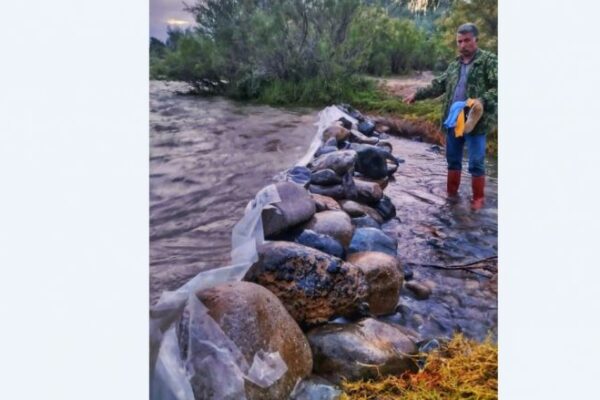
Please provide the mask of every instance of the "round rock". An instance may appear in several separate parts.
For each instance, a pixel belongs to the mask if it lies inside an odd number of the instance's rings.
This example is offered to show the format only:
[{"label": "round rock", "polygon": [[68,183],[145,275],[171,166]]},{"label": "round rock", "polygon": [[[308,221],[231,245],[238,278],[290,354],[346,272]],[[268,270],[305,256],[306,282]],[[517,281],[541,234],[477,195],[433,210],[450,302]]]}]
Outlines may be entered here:
[{"label": "round rock", "polygon": [[[291,317],[277,297],[266,289],[256,284],[245,282],[230,282],[201,291],[197,295],[207,309],[209,314],[223,331],[240,350],[248,365],[252,365],[255,354],[261,351],[269,353],[277,351],[287,366],[287,372],[271,386],[265,389],[245,380],[245,392],[248,399],[278,399],[287,398],[292,391],[298,379],[303,379],[311,374],[312,366],[312,355],[308,342],[296,322]],[[191,380],[197,397],[203,391]],[[187,348],[185,338],[182,343],[182,348]]]},{"label": "round rock", "polygon": [[291,227],[309,219],[315,214],[316,210],[315,202],[311,197],[308,191],[296,184],[291,182],[280,182],[275,185],[279,194],[281,201],[268,206],[263,209],[261,214],[264,233],[266,237],[283,232]]},{"label": "round rock", "polygon": [[305,229],[309,229],[317,233],[329,236],[335,239],[342,244],[347,249],[353,237],[354,229],[348,214],[343,211],[324,211],[314,214],[312,218],[302,226]]},{"label": "round rock", "polygon": [[403,280],[402,267],[397,258],[380,252],[362,252],[352,254],[347,257],[347,261],[360,268],[364,273],[367,281],[368,289],[367,301],[369,305],[369,311],[376,316],[390,314],[394,313],[399,298]]}]

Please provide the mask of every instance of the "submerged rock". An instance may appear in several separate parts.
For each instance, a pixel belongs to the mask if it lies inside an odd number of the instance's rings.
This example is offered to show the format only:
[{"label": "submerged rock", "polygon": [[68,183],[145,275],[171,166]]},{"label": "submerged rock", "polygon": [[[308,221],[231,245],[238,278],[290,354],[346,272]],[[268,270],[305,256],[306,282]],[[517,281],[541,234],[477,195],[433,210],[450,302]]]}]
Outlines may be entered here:
[{"label": "submerged rock", "polygon": [[395,312],[403,282],[402,266],[397,258],[380,252],[362,252],[350,254],[347,258],[347,261],[360,268],[364,273],[367,281],[368,289],[367,301],[369,305],[369,310],[372,314],[377,316],[391,314]]},{"label": "submerged rock", "polygon": [[329,324],[314,328],[307,335],[313,353],[314,365],[314,372],[336,383],[343,379],[354,380],[367,379],[390,374],[398,375],[406,371],[417,371],[417,366],[415,361],[418,349],[414,339],[399,326],[381,322],[371,318],[367,318],[355,323],[342,325],[338,324]]},{"label": "submerged rock", "polygon": [[250,269],[246,275],[245,280],[255,282],[265,287],[275,294],[282,302],[292,317],[300,324],[309,325],[325,322],[335,316],[354,316],[363,306],[367,292],[367,287],[364,274],[359,268],[338,258],[309,247],[289,242],[268,242],[258,247],[259,259]]},{"label": "submerged rock", "polygon": [[[296,322],[291,317],[277,297],[266,289],[256,284],[245,282],[230,282],[201,291],[197,295],[206,308],[209,314],[238,349],[248,366],[252,365],[255,355],[261,352],[267,353],[278,352],[287,367],[287,371],[271,387],[263,388],[248,381],[244,381],[246,395],[248,399],[278,399],[287,398],[294,388],[297,381],[310,375],[312,368],[312,355],[308,342]],[[190,318],[198,318],[195,314],[187,314],[187,318],[182,319],[180,330],[180,344],[185,354],[188,349],[189,332],[188,327],[198,326],[203,321],[191,321]],[[206,377],[198,374],[191,382],[196,398],[210,398],[202,385]],[[204,360],[191,360],[199,363]]]},{"label": "submerged rock", "polygon": [[375,228],[357,228],[355,231],[348,249],[348,254],[370,251],[375,251],[384,253],[395,257],[397,250],[397,242],[382,231]]},{"label": "submerged rock", "polygon": [[415,281],[411,280],[411,281],[405,283],[406,288],[413,296],[415,298],[419,300],[425,300],[430,297],[432,292],[431,288],[426,285],[419,283]]},{"label": "submerged rock", "polygon": [[312,218],[302,226],[305,229],[309,229],[317,233],[330,236],[339,242],[346,248],[348,247],[353,236],[354,230],[350,217],[344,211],[325,211],[314,214]]},{"label": "submerged rock", "polygon": [[315,172],[325,169],[331,169],[337,174],[341,176],[345,174],[352,168],[353,168],[357,157],[356,152],[352,150],[341,150],[326,154],[325,154],[312,161],[311,166],[312,171]]},{"label": "submerged rock", "polygon": [[276,184],[277,190],[281,199],[281,201],[264,208],[261,215],[265,237],[283,232],[291,227],[309,219],[315,214],[316,210],[315,203],[308,192],[299,185],[289,182],[281,182]]}]

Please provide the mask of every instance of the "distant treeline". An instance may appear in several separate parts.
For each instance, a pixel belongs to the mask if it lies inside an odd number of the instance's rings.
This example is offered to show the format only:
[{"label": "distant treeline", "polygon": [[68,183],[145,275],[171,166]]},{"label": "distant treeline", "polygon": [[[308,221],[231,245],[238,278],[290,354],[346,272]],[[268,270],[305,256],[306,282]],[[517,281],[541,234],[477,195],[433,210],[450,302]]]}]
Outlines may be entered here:
[{"label": "distant treeline", "polygon": [[165,44],[154,37],[150,42],[150,73],[152,79],[168,79],[188,81],[200,92],[220,93],[241,99],[256,99],[274,104],[296,103],[317,104],[352,99],[354,92],[371,90],[372,82],[361,77],[365,74],[379,76],[406,73],[415,70],[442,70],[454,54],[455,27],[466,21],[477,23],[481,32],[481,47],[497,52],[497,5],[495,0],[439,0],[425,1],[399,0],[362,1],[352,0],[206,0],[187,7],[196,19],[195,29],[170,29]]}]

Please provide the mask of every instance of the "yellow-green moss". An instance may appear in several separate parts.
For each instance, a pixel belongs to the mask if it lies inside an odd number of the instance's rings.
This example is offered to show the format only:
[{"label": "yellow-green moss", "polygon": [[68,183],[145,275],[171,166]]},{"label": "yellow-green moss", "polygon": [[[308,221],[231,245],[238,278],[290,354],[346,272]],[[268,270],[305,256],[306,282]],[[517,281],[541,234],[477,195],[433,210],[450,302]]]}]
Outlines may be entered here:
[{"label": "yellow-green moss", "polygon": [[346,381],[342,383],[343,393],[340,400],[462,400],[466,399],[481,400],[497,400],[497,378],[498,368],[497,345],[490,340],[480,343],[467,339],[461,335],[456,335],[451,341],[427,355],[425,366],[418,373],[406,373],[400,376],[388,376],[375,380],[352,382]]}]

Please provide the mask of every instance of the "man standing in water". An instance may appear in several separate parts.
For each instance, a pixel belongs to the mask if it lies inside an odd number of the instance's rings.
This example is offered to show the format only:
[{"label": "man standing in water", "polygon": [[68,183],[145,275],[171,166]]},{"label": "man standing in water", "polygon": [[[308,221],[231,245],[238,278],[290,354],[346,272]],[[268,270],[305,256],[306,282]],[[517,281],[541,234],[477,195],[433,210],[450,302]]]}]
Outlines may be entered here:
[{"label": "man standing in water", "polygon": [[434,79],[430,85],[405,98],[406,103],[411,104],[416,100],[437,97],[445,93],[443,109],[443,120],[447,119],[451,113],[452,105],[461,102],[467,101],[475,109],[483,110],[483,114],[479,120],[474,126],[467,124],[464,131],[465,135],[459,129],[451,128],[446,128],[446,156],[448,164],[447,187],[448,196],[453,197],[457,195],[461,177],[463,150],[466,141],[468,151],[469,161],[468,170],[472,177],[472,190],[473,196],[471,202],[472,209],[477,210],[483,206],[484,200],[486,135],[493,127],[496,119],[497,109],[497,55],[478,48],[478,29],[473,23],[465,23],[458,28],[456,38],[459,55],[448,67],[444,73]]}]

